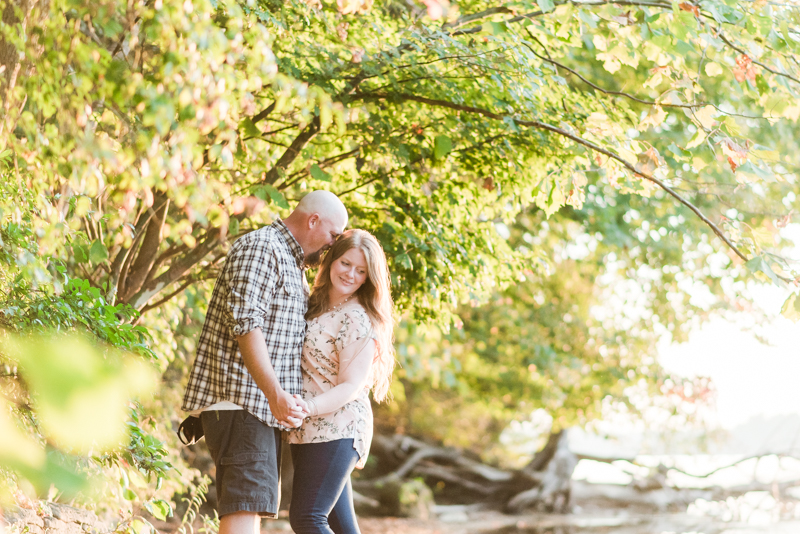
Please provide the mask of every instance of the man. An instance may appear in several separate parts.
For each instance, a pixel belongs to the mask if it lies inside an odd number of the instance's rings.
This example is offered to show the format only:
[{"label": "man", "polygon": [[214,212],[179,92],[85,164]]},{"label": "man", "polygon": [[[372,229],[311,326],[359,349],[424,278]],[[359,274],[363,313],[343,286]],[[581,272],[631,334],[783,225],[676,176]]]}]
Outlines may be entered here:
[{"label": "man", "polygon": [[330,247],[346,227],[348,217],[345,207],[334,194],[324,191],[314,191],[305,196],[286,219],[245,235],[233,244],[212,294],[182,408],[200,416],[208,447],[216,466],[216,482],[221,534],[257,534],[260,530],[260,516],[276,517],[279,505],[280,427],[294,428],[301,425],[306,411],[305,403],[300,399],[301,385],[300,357],[305,334],[305,316],[309,289],[302,271],[307,266],[317,266],[322,253]]}]

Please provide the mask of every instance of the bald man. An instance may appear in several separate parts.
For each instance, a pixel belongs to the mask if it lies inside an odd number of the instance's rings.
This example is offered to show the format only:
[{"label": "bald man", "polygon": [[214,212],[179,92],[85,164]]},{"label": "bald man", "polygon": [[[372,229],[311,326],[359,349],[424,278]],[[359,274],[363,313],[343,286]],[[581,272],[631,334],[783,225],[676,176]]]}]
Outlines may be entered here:
[{"label": "bald man", "polygon": [[345,207],[335,195],[326,191],[313,191],[305,196],[288,217],[240,238],[232,246],[212,294],[182,406],[192,416],[199,417],[209,450],[216,466],[217,511],[221,519],[219,534],[256,534],[260,532],[260,517],[276,517],[279,505],[281,429],[301,426],[307,407],[300,397],[302,383],[300,361],[305,332],[305,316],[309,290],[304,274],[305,267],[318,265],[322,253],[332,246],[347,225],[348,217]]}]

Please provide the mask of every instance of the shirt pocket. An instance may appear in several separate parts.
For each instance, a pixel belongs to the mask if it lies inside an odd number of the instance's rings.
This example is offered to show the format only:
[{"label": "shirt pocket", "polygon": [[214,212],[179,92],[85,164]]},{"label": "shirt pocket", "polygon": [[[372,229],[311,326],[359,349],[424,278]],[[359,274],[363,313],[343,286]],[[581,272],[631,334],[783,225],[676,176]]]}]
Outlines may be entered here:
[{"label": "shirt pocket", "polygon": [[284,293],[288,299],[305,299],[305,295],[302,287],[298,281],[292,279],[292,277],[284,276],[283,284],[283,288]]}]

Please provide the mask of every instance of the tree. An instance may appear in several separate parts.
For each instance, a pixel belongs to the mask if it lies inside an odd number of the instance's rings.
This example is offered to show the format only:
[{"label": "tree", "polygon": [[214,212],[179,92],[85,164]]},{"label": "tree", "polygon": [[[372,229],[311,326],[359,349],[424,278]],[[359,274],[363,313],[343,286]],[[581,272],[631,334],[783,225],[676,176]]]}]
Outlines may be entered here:
[{"label": "tree", "polygon": [[[109,308],[128,309],[156,334],[161,368],[178,369],[179,345],[163,322],[196,322],[203,295],[231,240],[268,222],[312,187],[338,192],[352,213],[352,224],[375,232],[390,257],[396,301],[409,322],[436,322],[464,358],[461,389],[472,400],[494,394],[499,422],[518,406],[501,399],[522,392],[534,404],[545,380],[566,380],[567,405],[548,405],[566,423],[591,417],[604,394],[622,399],[625,382],[646,375],[656,387],[661,377],[647,359],[654,332],[680,336],[684,325],[709,311],[686,297],[686,285],[705,282],[716,306],[735,306],[748,272],[781,285],[796,280],[779,232],[797,207],[795,154],[798,101],[796,8],[761,2],[549,1],[490,4],[470,0],[446,9],[433,0],[424,7],[402,2],[227,2],[5,1],[0,32],[2,182],[11,197],[2,222],[12,234],[24,217],[26,247],[8,248],[7,288],[40,290],[57,301],[70,291],[64,280],[85,279]],[[613,324],[610,352],[622,361],[629,337],[639,346],[621,383],[612,381],[617,371],[593,345],[591,306],[605,299],[604,276],[644,282],[648,314],[629,325]],[[597,364],[601,389],[571,382],[571,367]],[[545,327],[550,317],[568,314],[581,321],[562,330]],[[572,239],[598,248],[579,258],[565,251]],[[563,349],[566,333],[588,341],[579,353]],[[500,341],[491,328],[503,326],[511,335]],[[490,379],[503,366],[509,383]],[[185,302],[198,304],[189,314],[178,309]],[[799,314],[792,295],[785,313]],[[446,329],[463,321],[465,335]],[[478,307],[503,298],[503,307]]]},{"label": "tree", "polygon": [[[788,158],[795,141],[784,135],[797,120],[796,79],[790,72],[798,45],[789,27],[795,10],[769,4],[701,4],[565,2],[495,6],[469,2],[452,9],[445,22],[429,20],[417,8],[391,3],[357,14],[311,3],[185,5],[51,2],[31,5],[28,22],[5,26],[3,39],[25,53],[23,64],[4,66],[37,73],[4,85],[8,110],[2,144],[12,151],[17,179],[29,179],[48,204],[69,216],[71,224],[55,230],[44,216],[41,229],[66,238],[52,241],[76,249],[74,269],[137,310],[151,309],[196,280],[213,275],[225,242],[269,220],[260,199],[280,210],[310,187],[326,187],[343,195],[358,224],[377,233],[393,259],[398,302],[421,318],[446,318],[453,304],[513,280],[530,257],[511,250],[492,226],[496,220],[510,221],[531,203],[552,214],[564,205],[582,206],[588,183],[611,184],[619,194],[667,195],[705,222],[738,259],[774,278],[792,278],[789,266],[773,255],[775,226],[786,222],[795,201],[790,193],[796,176]],[[94,246],[94,266],[80,265]],[[639,92],[617,87],[622,77]]]}]

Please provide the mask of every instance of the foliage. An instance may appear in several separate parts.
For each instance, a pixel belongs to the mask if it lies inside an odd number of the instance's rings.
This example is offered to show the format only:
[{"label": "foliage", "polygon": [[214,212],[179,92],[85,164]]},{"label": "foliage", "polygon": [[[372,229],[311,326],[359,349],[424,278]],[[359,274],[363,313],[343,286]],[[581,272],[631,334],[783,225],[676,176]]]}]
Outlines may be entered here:
[{"label": "foliage", "polygon": [[[713,310],[738,307],[751,276],[781,285],[797,280],[796,266],[781,256],[788,244],[780,234],[798,207],[796,169],[800,38],[797,7],[760,1],[704,0],[699,2],[522,0],[497,4],[468,0],[455,4],[397,2],[262,0],[207,2],[30,0],[4,12],[0,33],[0,219],[3,320],[7,330],[85,330],[101,341],[138,354],[166,373],[170,385],[178,389],[205,306],[205,294],[231,240],[284,214],[305,191],[321,187],[338,193],[351,211],[351,224],[375,232],[390,257],[396,301],[411,329],[398,333],[403,364],[392,414],[396,423],[443,435],[459,425],[433,427],[416,413],[435,413],[434,399],[446,413],[466,413],[463,424],[481,420],[488,441],[516,411],[546,407],[562,425],[588,421],[606,398],[626,403],[626,388],[641,380],[656,393],[667,380],[652,360],[659,336],[678,338]],[[164,447],[133,426],[130,450],[111,453],[104,461],[132,460],[131,466],[162,477]],[[786,301],[785,314],[798,317],[795,293]]]},{"label": "foliage", "polygon": [[[15,214],[1,223],[3,267],[0,273],[0,324],[2,335],[0,358],[4,366],[2,385],[4,396],[0,421],[5,439],[0,450],[0,464],[20,477],[17,482],[23,485],[30,482],[41,496],[50,490],[51,484],[68,495],[92,492],[87,480],[100,474],[103,468],[139,472],[147,477],[163,478],[172,469],[164,445],[140,427],[141,405],[129,403],[131,398],[153,390],[155,378],[151,362],[158,358],[150,348],[150,335],[144,327],[129,324],[139,313],[126,304],[107,304],[102,292],[85,280],[69,278],[62,260],[40,257],[30,214],[13,205],[13,198],[27,193],[19,190],[0,209]],[[122,494],[129,499],[137,498],[128,487],[122,487]],[[13,181],[7,180],[2,183],[11,192]],[[36,276],[45,273],[58,284],[47,284],[48,276]]]},{"label": "foliage", "polygon": [[[519,218],[511,228],[504,229],[513,247],[541,246],[553,260],[552,271],[547,276],[528,270],[525,280],[495,294],[488,303],[473,302],[460,308],[461,327],[447,331],[428,326],[407,325],[398,335],[398,353],[401,359],[395,405],[383,409],[379,422],[388,428],[400,428],[409,433],[431,436],[455,445],[471,447],[489,457],[496,454],[497,437],[511,420],[525,418],[536,410],[545,410],[554,420],[554,428],[583,425],[615,409],[637,414],[655,404],[672,406],[671,415],[691,416],[694,403],[710,401],[702,387],[684,396],[684,379],[669,376],[657,365],[657,344],[665,338],[684,342],[690,326],[739,299],[744,288],[740,281],[723,290],[732,272],[710,267],[726,258],[711,248],[692,241],[691,223],[675,224],[655,242],[642,229],[659,220],[662,206],[653,199],[637,200],[634,196],[627,202],[598,209],[589,203],[580,210],[563,210],[549,218],[539,210]],[[675,399],[681,393],[684,403],[660,402],[658,398]],[[598,197],[599,189],[590,187],[590,195]],[[708,295],[727,295],[731,302]],[[642,403],[643,394],[654,400]]]},{"label": "foliage", "polygon": [[93,3],[91,7],[71,0],[38,5],[30,16],[37,39],[25,41],[7,25],[5,39],[29,53],[20,67],[38,75],[18,78],[13,87],[1,143],[10,148],[16,175],[40,195],[35,226],[45,253],[71,257],[70,266],[117,300],[147,311],[199,279],[213,277],[213,267],[224,257],[224,242],[268,221],[311,187],[339,191],[351,209],[354,223],[376,232],[392,258],[397,302],[420,319],[434,318],[445,324],[454,305],[512,282],[543,251],[512,249],[494,229],[493,221],[511,221],[531,204],[551,215],[564,205],[581,207],[589,184],[609,184],[608,197],[670,195],[674,213],[701,218],[732,252],[732,261],[747,260],[751,269],[778,282],[793,278],[792,267],[779,257],[778,227],[788,222],[795,204],[792,134],[800,110],[796,98],[798,80],[790,73],[799,44],[790,29],[797,12],[790,6],[710,1],[700,4],[572,2],[516,2],[498,7],[470,1],[454,6],[443,21],[432,21],[413,5],[388,2],[368,10],[300,2],[261,3]]}]

